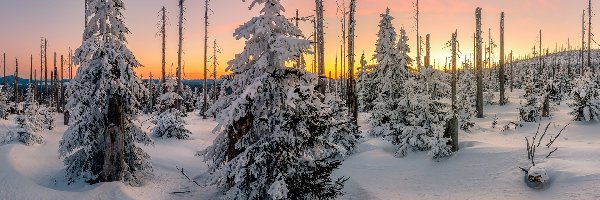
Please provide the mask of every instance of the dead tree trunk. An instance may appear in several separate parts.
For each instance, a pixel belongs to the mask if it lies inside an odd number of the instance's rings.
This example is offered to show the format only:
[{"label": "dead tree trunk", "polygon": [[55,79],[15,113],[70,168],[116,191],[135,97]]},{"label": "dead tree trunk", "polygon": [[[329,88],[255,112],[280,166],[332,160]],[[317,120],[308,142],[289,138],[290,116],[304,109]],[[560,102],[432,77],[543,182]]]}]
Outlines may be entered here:
[{"label": "dead tree trunk", "polygon": [[415,17],[416,23],[416,30],[417,48],[417,56],[416,60],[417,64],[417,69],[420,71],[422,67],[421,64],[421,48],[419,30],[419,0],[416,0],[416,5],[415,3],[416,9]]},{"label": "dead tree trunk", "polygon": [[513,53],[511,49],[510,56],[510,65],[509,63],[510,69],[510,84],[509,82],[510,86],[510,91],[512,94],[514,87],[514,79],[513,62],[514,62],[513,59]]},{"label": "dead tree trunk", "polygon": [[53,75],[51,76],[52,82],[52,92],[53,100],[55,105],[54,105],[57,110],[59,109],[59,98],[58,100],[59,95],[58,88],[58,82],[57,84],[58,78],[57,57],[57,54],[58,53],[54,52],[54,64]]},{"label": "dead tree trunk", "polygon": [[504,12],[501,13],[500,30],[500,51],[499,76],[500,96],[499,105],[505,105],[506,103],[505,90],[505,65],[504,44]]},{"label": "dead tree trunk", "polygon": [[451,139],[450,143],[452,147],[452,151],[457,151],[459,147],[458,146],[458,128],[459,128],[458,124],[456,99],[457,89],[457,51],[458,53],[457,44],[458,44],[457,37],[457,30],[452,34],[452,38],[450,42],[452,54],[451,64],[452,66],[451,94],[452,117],[449,122],[445,137]]},{"label": "dead tree trunk", "polygon": [[63,113],[65,109],[64,108],[64,99],[65,93],[63,85],[64,75],[64,57],[65,56],[61,55],[61,60],[60,75],[59,90],[60,94],[59,107],[60,107],[59,112]]},{"label": "dead tree trunk", "polygon": [[[340,85],[340,91],[345,91],[346,85],[345,79],[346,80],[347,79],[346,60],[346,55],[347,35],[346,31],[347,21],[347,13],[346,8],[345,1],[346,0],[342,1],[342,19],[341,21],[342,37],[341,58],[340,56],[341,61],[341,65],[340,70],[341,68],[340,76],[341,74],[340,80],[341,78]],[[340,95],[344,100],[345,96],[346,95]]]},{"label": "dead tree trunk", "polygon": [[348,81],[347,94],[347,104],[354,123],[358,126],[358,109],[356,89],[356,84],[354,76],[354,53],[355,31],[355,24],[356,0],[350,0],[349,26],[348,37],[349,37],[348,42],[348,67],[349,71],[348,76],[349,76]]},{"label": "dead tree trunk", "polygon": [[47,56],[47,39],[44,39],[44,63],[44,83],[45,93],[44,95],[45,97],[48,96],[49,92],[48,81],[48,73]]},{"label": "dead tree trunk", "polygon": [[[218,51],[217,42],[218,41],[214,40],[213,51],[213,89],[213,99],[217,99],[218,98],[217,85],[217,53]],[[216,117],[216,114],[214,114],[213,117]]]},{"label": "dead tree trunk", "polygon": [[481,21],[481,13],[482,9],[478,7],[476,10],[476,60],[477,58],[476,65],[477,74],[476,101],[476,109],[477,113],[476,118],[484,118],[483,109],[483,83],[482,56],[482,52]]},{"label": "dead tree trunk", "polygon": [[208,73],[207,66],[207,61],[208,41],[208,24],[209,26],[208,17],[208,12],[209,0],[205,0],[205,17],[204,15],[205,20],[205,24],[204,50],[204,73],[203,78],[204,76],[203,89],[203,97],[202,118],[206,120],[206,115],[205,113],[207,109],[208,105],[207,92],[208,94],[207,73]]},{"label": "dead tree trunk", "polygon": [[5,91],[7,91],[7,86],[6,71],[6,53],[3,53],[3,76],[4,82],[3,86],[4,84],[3,89]]},{"label": "dead tree trunk", "polygon": [[592,10],[591,12],[592,6],[592,0],[589,0],[588,9],[588,42],[587,62],[587,66],[590,71],[591,69],[591,72],[595,73],[595,68],[592,67],[591,62],[591,54],[592,48],[591,50],[592,32],[592,22],[591,24],[592,16]]},{"label": "dead tree trunk", "polygon": [[112,96],[108,103],[108,112],[105,118],[106,122],[107,128],[104,134],[105,147],[104,156],[104,160],[101,172],[99,178],[99,182],[106,182],[121,181],[125,170],[125,154],[124,156],[125,143],[123,122],[124,118],[122,111],[122,101],[120,96]]},{"label": "dead tree trunk", "polygon": [[585,10],[583,10],[582,15],[582,35],[581,39],[582,43],[581,42],[580,59],[580,75],[583,75],[585,71],[584,68],[584,59],[585,41]]},{"label": "dead tree trunk", "polygon": [[19,99],[18,82],[19,77],[18,70],[18,59],[15,59],[16,62],[14,76],[14,101],[15,103],[19,103]]},{"label": "dead tree trunk", "polygon": [[[543,97],[542,108],[542,117],[549,117],[550,115],[549,95],[548,92],[549,88],[549,84],[550,84],[547,79],[544,79],[544,86],[545,94],[541,97]],[[549,70],[544,70],[543,63],[542,44],[542,32],[540,29],[540,36],[539,34],[540,44],[539,43],[540,51],[539,60],[540,70],[540,74],[544,76],[542,77],[548,77],[546,76],[549,72]]]},{"label": "dead tree trunk", "polygon": [[31,84],[33,79],[33,56],[31,53],[30,58],[30,73],[29,80],[29,84]]},{"label": "dead tree trunk", "polygon": [[430,53],[430,48],[431,50],[430,43],[430,34],[428,34],[427,33],[426,38],[425,59],[424,63],[425,67],[429,67],[431,66],[430,63],[430,58],[431,60]]},{"label": "dead tree trunk", "polygon": [[[179,40],[178,47],[178,64],[176,74],[177,72],[177,94],[182,95],[181,73],[182,65],[183,37],[183,26],[184,4],[184,0],[179,0],[179,18],[178,27],[179,35],[178,42]],[[176,108],[182,110],[181,106],[182,102],[181,100],[176,100]]]},{"label": "dead tree trunk", "polygon": [[[161,72],[161,82],[163,85],[166,81],[166,8],[163,6],[160,12],[161,16],[161,28],[159,33],[161,37],[162,41],[162,49]],[[162,91],[165,92],[165,90]]]},{"label": "dead tree trunk", "polygon": [[316,38],[317,36],[317,40],[318,58],[318,74],[319,78],[317,87],[319,92],[324,95],[326,90],[326,79],[325,72],[324,47],[325,49],[324,42],[324,25],[323,4],[323,0],[316,0],[316,13],[317,33]]}]

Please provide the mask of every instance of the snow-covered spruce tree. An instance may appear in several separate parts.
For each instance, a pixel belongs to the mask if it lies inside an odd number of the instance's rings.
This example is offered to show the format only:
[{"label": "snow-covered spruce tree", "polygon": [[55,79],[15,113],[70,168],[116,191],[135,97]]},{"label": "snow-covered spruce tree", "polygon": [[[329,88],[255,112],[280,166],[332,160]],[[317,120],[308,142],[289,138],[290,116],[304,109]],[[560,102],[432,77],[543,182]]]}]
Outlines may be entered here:
[{"label": "snow-covered spruce tree", "polygon": [[[403,109],[400,105],[400,101],[405,97],[403,87],[403,83],[409,75],[406,70],[408,63],[404,56],[401,56],[399,49],[396,45],[396,39],[397,35],[394,27],[392,23],[393,17],[389,14],[390,10],[386,8],[386,13],[381,15],[381,19],[379,23],[379,29],[374,58],[377,60],[378,64],[374,81],[377,85],[377,95],[371,117],[370,122],[373,128],[370,132],[375,136],[379,136],[390,131],[392,125],[401,122],[404,118]],[[402,48],[408,48],[406,43],[408,39],[405,34],[398,44]],[[403,51],[407,55],[409,50]]]},{"label": "snow-covered spruce tree", "polygon": [[67,107],[71,112],[71,125],[64,134],[59,147],[60,156],[65,158],[66,174],[69,183],[81,179],[89,183],[120,181],[133,185],[140,185],[147,176],[151,175],[152,169],[149,156],[135,143],[152,144],[149,135],[143,131],[136,122],[136,118],[139,113],[140,101],[149,94],[135,73],[133,68],[141,66],[132,53],[126,46],[125,34],[130,33],[123,21],[122,11],[124,7],[122,0],[89,0],[87,13],[89,19],[83,34],[83,44],[76,51],[73,62],[80,65],[75,77],[71,82]]},{"label": "snow-covered spruce tree", "polygon": [[0,90],[0,119],[2,119],[7,120],[9,107],[8,102],[8,96],[1,88]]},{"label": "snow-covered spruce tree", "polygon": [[336,150],[329,153],[326,157],[344,157],[354,152],[355,148],[359,143],[362,137],[358,128],[354,123],[351,123],[351,117],[344,101],[340,97],[340,96],[333,93],[329,93],[325,95],[324,104],[327,106],[322,109],[327,109],[324,113],[330,113],[324,117],[329,117],[328,121],[346,124],[330,126],[328,136],[329,146],[333,146]]},{"label": "snow-covered spruce tree", "polygon": [[528,73],[531,80],[530,81],[526,81],[524,91],[525,89],[524,99],[525,97],[525,102],[521,102],[521,107],[519,108],[519,112],[520,120],[524,122],[535,122],[539,121],[541,116],[540,109],[540,102],[538,102],[538,95],[540,95],[540,89],[536,86],[540,82],[533,73],[530,69]]},{"label": "snow-covered spruce tree", "polygon": [[183,106],[182,108],[185,112],[182,114],[187,115],[187,112],[192,112],[193,111],[195,110],[197,101],[199,98],[199,96],[196,96],[190,86],[186,85],[184,86],[183,87],[183,91],[181,97],[183,98],[182,100]]},{"label": "snow-covered spruce tree", "polygon": [[39,144],[43,143],[44,139],[42,136],[35,133],[44,129],[53,127],[53,117],[50,125],[45,122],[49,122],[41,112],[40,107],[35,99],[32,89],[34,85],[29,85],[25,99],[23,103],[24,110],[22,114],[16,116],[15,120],[19,126],[23,130],[16,132],[13,131],[9,132],[7,136],[2,143],[7,143],[11,141],[18,141],[30,146],[34,144]]},{"label": "snow-covered spruce tree", "polygon": [[450,118],[448,105],[440,101],[440,99],[429,93],[428,88],[434,85],[444,85],[435,79],[430,78],[435,71],[433,68],[423,68],[417,76],[406,81],[403,87],[406,93],[407,97],[401,104],[405,109],[405,117],[403,123],[396,123],[391,126],[391,130],[384,137],[396,145],[400,145],[395,155],[399,157],[405,156],[410,151],[427,151],[429,156],[435,159],[448,156],[452,154],[451,147],[448,143],[451,139],[443,137],[446,127],[447,122]]},{"label": "snow-covered spruce tree", "polygon": [[178,109],[176,109],[176,100],[182,100],[182,97],[175,92],[177,85],[176,81],[169,77],[161,87],[165,89],[165,91],[158,99],[158,103],[156,106],[156,110],[158,110],[158,116],[151,122],[156,125],[151,131],[154,137],[163,138],[167,138],[188,139],[191,132],[185,128],[185,122],[183,118],[184,114]]},{"label": "snow-covered spruce tree", "polygon": [[16,122],[25,132],[32,133],[44,130],[45,129],[52,130],[54,126],[54,118],[53,113],[48,111],[48,109],[40,106],[34,96],[32,89],[33,89],[33,84],[28,87],[27,93],[25,97],[25,101],[23,103],[23,113],[19,115],[15,118]]},{"label": "snow-covered spruce tree", "polygon": [[496,99],[495,92],[499,91],[499,87],[497,74],[495,69],[489,69],[489,74],[486,74],[484,78],[485,79],[484,88],[484,101],[486,105],[494,105],[498,103]]},{"label": "snow-covered spruce tree", "polygon": [[467,131],[475,125],[471,120],[476,114],[476,100],[475,98],[476,94],[475,87],[476,89],[475,76],[467,63],[463,68],[463,72],[460,75],[458,87],[457,102],[459,125],[462,130]]},{"label": "snow-covered spruce tree", "polygon": [[574,117],[574,121],[584,121],[588,122],[593,120],[600,121],[600,101],[599,94],[600,96],[599,86],[597,81],[597,77],[591,72],[586,72],[585,74],[575,79],[572,94],[574,102],[569,104],[570,109],[574,109],[569,113]]},{"label": "snow-covered spruce tree", "polygon": [[[222,199],[332,199],[341,194],[344,179],[331,180],[330,173],[340,165],[340,161],[332,160],[332,156],[340,154],[337,148],[342,142],[332,143],[329,139],[333,130],[344,130],[354,122],[341,122],[333,120],[336,113],[327,105],[321,102],[322,95],[315,89],[319,78],[303,70],[304,66],[296,68],[285,67],[285,62],[292,61],[298,57],[299,52],[305,52],[309,46],[309,41],[302,38],[301,30],[292,24],[281,14],[284,10],[279,0],[253,0],[249,9],[262,5],[261,14],[237,28],[234,35],[238,39],[247,39],[244,51],[231,60],[227,69],[232,71],[232,79],[224,82],[223,88],[231,88],[230,92],[218,100],[211,110],[222,110],[217,115],[219,133],[212,146],[199,153],[207,161],[211,162],[206,178],[208,184],[217,185],[222,193]],[[356,133],[356,127],[350,127]],[[336,134],[349,134],[345,132]]]},{"label": "snow-covered spruce tree", "polygon": [[373,66],[367,65],[367,61],[365,60],[365,56],[363,51],[360,62],[362,66],[358,68],[358,72],[357,89],[358,93],[359,111],[362,112],[366,112],[372,110],[373,106],[373,102],[376,97],[376,93],[375,86],[373,83]]}]

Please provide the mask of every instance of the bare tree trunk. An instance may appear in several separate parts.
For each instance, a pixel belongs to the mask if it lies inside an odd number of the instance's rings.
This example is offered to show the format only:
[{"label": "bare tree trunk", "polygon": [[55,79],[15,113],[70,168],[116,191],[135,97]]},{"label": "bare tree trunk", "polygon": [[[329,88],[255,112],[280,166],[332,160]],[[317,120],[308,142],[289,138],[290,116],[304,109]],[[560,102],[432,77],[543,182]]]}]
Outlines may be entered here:
[{"label": "bare tree trunk", "polygon": [[47,39],[45,39],[44,46],[44,65],[44,82],[45,92],[44,96],[48,96],[49,92],[48,83],[48,73],[47,56]]},{"label": "bare tree trunk", "polygon": [[[546,93],[542,96],[543,100],[542,105],[542,117],[549,117],[550,115],[549,95],[547,90],[549,89],[548,85],[551,84],[545,79],[543,80],[544,84],[544,89]],[[542,30],[540,30],[539,37],[540,41],[539,42],[540,53],[539,57],[539,61],[540,69],[539,74],[544,76],[542,77],[546,77],[549,73],[548,70],[544,70],[543,56],[542,51]]]},{"label": "bare tree trunk", "polygon": [[582,17],[582,40],[580,54],[580,61],[581,65],[580,66],[580,75],[583,75],[585,70],[584,69],[584,58],[585,40],[585,10],[583,10]]},{"label": "bare tree trunk", "polygon": [[14,75],[14,101],[15,103],[19,103],[19,99],[18,82],[19,77],[18,70],[18,59],[15,59],[16,63]]},{"label": "bare tree trunk", "polygon": [[429,67],[431,66],[430,63],[430,48],[431,50],[430,43],[430,34],[427,34],[426,37],[426,47],[425,52],[426,52],[424,64],[425,64],[425,67]]},{"label": "bare tree trunk", "polygon": [[416,21],[416,29],[417,47],[417,56],[416,60],[417,64],[417,69],[420,71],[422,67],[421,64],[421,48],[419,30],[419,0],[416,0],[416,5],[415,3],[416,9],[415,19]]},{"label": "bare tree trunk", "polygon": [[205,25],[204,50],[204,72],[203,93],[203,98],[202,117],[204,119],[206,119],[206,115],[205,113],[207,109],[208,104],[207,99],[208,84],[207,83],[207,72],[208,74],[207,65],[207,61],[208,41],[208,23],[209,25],[208,18],[208,12],[209,0],[205,0],[205,17],[204,15],[205,21]]},{"label": "bare tree trunk", "polygon": [[64,108],[64,97],[65,93],[63,85],[64,75],[64,57],[65,56],[61,55],[61,67],[59,87],[60,95],[59,108],[60,106],[59,112],[63,113],[65,109]]},{"label": "bare tree trunk", "polygon": [[68,64],[69,66],[69,80],[70,82],[73,78],[72,73],[73,68],[72,70],[72,61],[71,59],[73,55],[73,53],[70,47],[69,48]]},{"label": "bare tree trunk", "polygon": [[312,40],[313,46],[313,58],[312,63],[311,72],[315,73],[317,72],[316,67],[317,69],[317,60],[318,55],[317,50],[318,52],[317,45],[317,20],[314,20],[313,23],[313,42]]},{"label": "bare tree trunk", "polygon": [[513,57],[513,53],[511,49],[510,56],[510,65],[509,63],[510,69],[510,91],[512,94],[514,87],[514,79],[513,64],[514,66],[513,61],[514,63]]},{"label": "bare tree trunk", "polygon": [[318,90],[321,94],[325,94],[326,86],[326,81],[325,72],[324,47],[325,49],[324,42],[324,27],[323,4],[323,0],[316,0],[316,9],[317,33],[316,38],[317,36],[318,62],[318,73],[319,77],[318,86],[317,85]]},{"label": "bare tree trunk", "polygon": [[[166,81],[166,8],[163,6],[160,13],[161,13],[161,26],[160,33],[162,40],[162,49],[161,72],[161,83],[163,83],[163,85]],[[165,91],[166,90],[163,90],[163,94]]]},{"label": "bare tree trunk", "polygon": [[[340,87],[340,91],[345,91],[346,85],[347,72],[346,67],[346,55],[347,35],[346,31],[347,21],[347,13],[345,4],[345,0],[343,0],[342,3],[342,22],[341,20],[342,37],[341,58],[340,56],[341,62],[341,70],[340,74],[341,76]],[[343,98],[341,99],[345,98],[345,95],[339,95]]]},{"label": "bare tree trunk", "polygon": [[592,10],[591,12],[592,6],[592,0],[589,0],[588,9],[588,47],[587,63],[588,69],[595,73],[595,68],[592,67],[591,62],[591,53],[592,49],[591,49],[592,31],[592,22],[591,24],[592,16]]},{"label": "bare tree trunk", "polygon": [[[182,65],[183,36],[183,25],[184,5],[184,0],[179,0],[179,18],[178,27],[179,35],[178,42],[179,40],[178,47],[178,64],[176,74],[177,72],[177,94],[182,95],[181,73]],[[182,110],[181,106],[182,102],[181,100],[176,100],[176,108]]]},{"label": "bare tree trunk", "polygon": [[33,79],[33,56],[31,53],[30,58],[30,73],[29,80],[29,84],[31,84]]},{"label": "bare tree trunk", "polygon": [[457,107],[456,103],[457,99],[456,97],[457,91],[457,51],[458,53],[457,44],[458,44],[457,37],[457,30],[452,34],[452,38],[450,42],[452,50],[452,58],[451,60],[452,70],[451,91],[452,117],[449,122],[445,137],[447,138],[451,138],[452,151],[457,151],[459,147],[458,144],[458,128]]},{"label": "bare tree trunk", "polygon": [[356,83],[354,77],[354,50],[355,28],[355,24],[356,0],[350,0],[349,26],[348,37],[349,37],[348,42],[348,63],[349,63],[348,67],[349,71],[348,75],[349,77],[348,81],[347,96],[347,104],[354,123],[358,126],[358,109],[356,89]]},{"label": "bare tree trunk", "polygon": [[[148,109],[152,114],[152,109],[154,105],[153,104],[153,98],[155,94],[154,93],[153,77],[152,72],[150,72],[149,87],[149,104],[148,102],[149,107]],[[160,88],[160,85],[159,86]]]},{"label": "bare tree trunk", "polygon": [[58,86],[57,82],[58,78],[57,58],[57,54],[58,53],[54,52],[54,64],[53,75],[51,76],[52,90],[53,90],[52,92],[53,100],[55,105],[54,105],[57,110],[59,109],[58,94],[59,94],[58,90]]},{"label": "bare tree trunk", "polygon": [[484,117],[483,110],[483,85],[482,54],[482,50],[481,23],[481,13],[482,9],[478,7],[476,10],[476,56],[477,62],[476,60],[477,77],[476,100],[476,109],[477,113],[476,117],[478,118],[482,118]]},{"label": "bare tree trunk", "polygon": [[[217,99],[218,98],[217,87],[217,50],[217,42],[218,41],[214,40],[213,51],[213,99]],[[213,117],[216,117],[216,115],[213,115]]]},{"label": "bare tree trunk", "polygon": [[107,128],[104,134],[105,149],[104,154],[104,161],[99,179],[100,182],[106,182],[121,181],[125,170],[125,158],[124,151],[125,147],[124,128],[124,119],[122,111],[122,99],[118,96],[114,96],[109,99],[108,112],[105,119],[107,124]]},{"label": "bare tree trunk", "polygon": [[7,91],[7,86],[6,71],[6,53],[3,53],[3,72],[4,70],[3,74],[4,84],[3,90],[6,91]]},{"label": "bare tree trunk", "polygon": [[504,44],[504,12],[501,13],[500,32],[500,55],[499,76],[500,96],[499,104],[501,105],[505,105],[506,103],[505,90],[505,65]]}]

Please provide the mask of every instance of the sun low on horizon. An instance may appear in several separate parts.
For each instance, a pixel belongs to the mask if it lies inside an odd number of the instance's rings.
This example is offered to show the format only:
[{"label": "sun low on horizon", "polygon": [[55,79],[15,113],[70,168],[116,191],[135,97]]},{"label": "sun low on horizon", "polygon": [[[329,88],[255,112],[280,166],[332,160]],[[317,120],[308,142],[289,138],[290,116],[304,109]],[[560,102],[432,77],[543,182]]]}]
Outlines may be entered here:
[{"label": "sun low on horizon", "polygon": [[[566,1],[562,0],[515,0],[497,1],[475,0],[420,0],[419,5],[419,35],[424,38],[426,34],[431,34],[431,46],[432,62],[439,66],[444,66],[451,51],[445,47],[453,32],[457,29],[460,45],[460,61],[471,58],[473,50],[473,35],[475,27],[475,9],[480,6],[483,10],[483,34],[486,40],[490,37],[499,45],[499,35],[500,13],[505,12],[506,45],[507,55],[511,50],[516,57],[529,55],[539,40],[539,31],[542,30],[542,44],[544,49],[576,49],[580,47],[582,11],[588,6],[585,0]],[[49,41],[48,54],[68,55],[68,49],[76,49],[81,43],[84,22],[83,1],[61,0],[8,0],[0,8],[0,53],[6,53],[7,74],[12,74],[15,65],[14,60],[19,59],[21,67],[18,74],[28,78],[30,64],[36,70],[40,61],[40,38],[45,38]],[[174,74],[177,65],[178,25],[178,0],[124,0],[125,5],[124,16],[125,23],[131,31],[127,36],[128,46],[143,66],[135,70],[143,78],[158,77],[161,72],[161,42],[158,36],[159,11],[162,6],[166,6],[168,18],[167,31],[166,67],[167,74]],[[373,58],[380,16],[388,7],[394,19],[393,23],[398,32],[402,26],[407,31],[412,58],[416,57],[416,44],[415,1],[389,0],[357,0],[355,59],[359,60],[363,51],[369,64],[377,63]],[[217,76],[226,75],[227,62],[243,50],[244,40],[236,40],[233,36],[234,29],[259,13],[259,8],[249,9],[249,3],[238,0],[212,0],[210,3],[208,37],[208,72],[212,74],[213,45],[215,40],[220,50],[217,54]],[[204,39],[204,1],[196,0],[187,0],[185,3],[182,62],[184,79],[199,79],[203,77]],[[325,26],[325,70],[327,75],[335,71],[336,59],[341,62],[342,36],[341,20],[343,6],[348,6],[350,1],[336,0],[324,0]],[[300,17],[314,16],[315,2],[306,0],[295,1],[281,0],[286,12],[282,14],[289,18],[295,17],[297,9]],[[300,21],[299,24],[306,38],[312,38],[313,24],[309,21]],[[311,69],[312,55],[307,55],[307,69]],[[52,55],[48,57],[49,67],[53,65]],[[499,58],[499,49],[495,49],[494,57]],[[29,62],[33,55],[33,63]]]}]

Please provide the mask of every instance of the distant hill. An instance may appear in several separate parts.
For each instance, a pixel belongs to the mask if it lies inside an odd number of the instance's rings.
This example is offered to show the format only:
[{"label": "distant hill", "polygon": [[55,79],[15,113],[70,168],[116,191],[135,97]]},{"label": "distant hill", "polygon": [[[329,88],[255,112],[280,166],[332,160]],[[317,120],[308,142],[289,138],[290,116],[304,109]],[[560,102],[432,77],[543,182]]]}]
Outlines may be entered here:
[{"label": "distant hill", "polygon": [[[4,83],[6,79],[7,84],[11,85],[14,84],[15,78],[16,77],[12,75],[10,76],[0,78],[0,84],[4,84]],[[29,79],[18,78],[18,84],[21,85],[25,85],[29,84]]]}]

